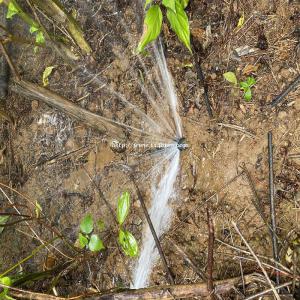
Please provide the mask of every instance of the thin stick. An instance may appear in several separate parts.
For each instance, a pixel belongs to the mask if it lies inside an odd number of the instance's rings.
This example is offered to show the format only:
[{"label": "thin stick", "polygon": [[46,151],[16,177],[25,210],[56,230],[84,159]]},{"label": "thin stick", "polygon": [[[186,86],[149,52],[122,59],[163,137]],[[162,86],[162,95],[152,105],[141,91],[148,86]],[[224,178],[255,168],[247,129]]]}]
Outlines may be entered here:
[{"label": "thin stick", "polygon": [[194,62],[197,75],[198,79],[202,85],[204,89],[204,98],[207,111],[210,118],[213,118],[213,114],[211,106],[209,99],[208,92],[208,86],[206,82],[205,83],[205,78],[201,65],[201,59],[196,50],[194,44],[193,39],[190,40],[193,42],[191,42],[193,53]]},{"label": "thin stick", "polygon": [[[243,300],[250,300],[258,298],[268,293],[272,292],[272,288],[268,289],[253,295],[246,298]],[[289,282],[279,285],[273,288],[277,289],[275,290],[279,289],[278,290],[282,288],[286,287],[292,284],[293,282],[294,281],[289,281]]]},{"label": "thin stick", "polygon": [[207,211],[207,215],[208,235],[209,233],[208,242],[208,249],[207,268],[207,286],[208,290],[210,293],[210,298],[211,300],[215,299],[214,292],[213,275],[214,255],[214,242],[215,238],[214,233],[214,226],[213,221],[211,217],[209,205],[208,204]]},{"label": "thin stick", "polygon": [[[272,136],[272,132],[268,132],[268,151],[269,173],[269,198],[270,204],[271,226],[271,235],[272,239],[273,257],[276,263],[277,262],[279,261],[278,256],[278,244],[276,230],[276,215],[275,210],[274,193],[274,180],[273,159],[273,151]],[[279,274],[280,273],[276,272],[276,283],[279,284],[280,282],[279,278]]]},{"label": "thin stick", "polygon": [[146,206],[140,191],[137,185],[133,176],[134,175],[130,175],[132,181],[137,193],[138,198],[142,208],[151,232],[153,237],[160,256],[165,270],[167,272],[168,280],[170,284],[174,284],[174,280],[171,272],[166,259],[159,240],[149,214]]},{"label": "thin stick", "polygon": [[18,81],[20,81],[20,77],[16,69],[16,68],[12,62],[2,41],[0,39],[0,48],[13,74]]},{"label": "thin stick", "polygon": [[232,224],[234,228],[238,234],[241,238],[244,243],[247,247],[252,256],[254,257],[256,261],[263,273],[271,288],[272,292],[273,292],[276,299],[279,300],[280,300],[280,296],[279,296],[270,279],[265,269],[259,259],[254,252],[249,244],[241,233],[236,223],[232,221]]},{"label": "thin stick", "polygon": [[298,75],[298,76],[283,92],[276,97],[274,98],[270,104],[271,107],[274,107],[281,103],[290,92],[297,88],[297,87],[300,83],[300,75]]}]

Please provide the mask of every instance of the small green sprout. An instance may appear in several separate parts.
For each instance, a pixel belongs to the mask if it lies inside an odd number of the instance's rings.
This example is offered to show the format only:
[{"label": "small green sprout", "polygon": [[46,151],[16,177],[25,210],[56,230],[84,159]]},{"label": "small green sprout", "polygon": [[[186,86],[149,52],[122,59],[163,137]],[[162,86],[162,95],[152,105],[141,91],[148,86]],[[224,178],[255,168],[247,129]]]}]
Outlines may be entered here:
[{"label": "small green sprout", "polygon": [[119,225],[119,235],[118,240],[123,250],[126,255],[132,257],[136,257],[138,254],[138,244],[135,238],[129,231],[125,230],[124,230],[122,226],[128,215],[130,207],[130,195],[128,192],[124,192],[120,197],[118,200],[117,211],[117,218]]},{"label": "small green sprout", "polygon": [[[80,248],[83,249],[87,248],[88,249],[93,252],[98,252],[104,249],[105,248],[102,241],[97,234],[93,233],[94,229],[94,222],[92,216],[88,213],[82,220],[80,224],[80,231],[78,235],[78,238],[75,244]],[[99,223],[101,221],[98,221],[98,225]]]},{"label": "small green sprout", "polygon": [[235,86],[238,86],[238,84],[241,90],[242,90],[244,94],[244,98],[247,102],[251,101],[252,97],[252,92],[251,88],[256,84],[256,81],[254,77],[252,76],[248,76],[246,80],[247,81],[244,81],[238,82],[238,80],[234,72],[227,72],[223,74],[223,76],[225,79],[226,80]]},{"label": "small green sprout", "polygon": [[243,89],[244,94],[244,98],[247,102],[251,101],[252,97],[252,93],[251,89],[256,83],[256,81],[254,77],[250,76],[248,77],[247,77],[246,81],[244,81],[240,82],[240,87],[242,91]]},{"label": "small green sprout", "polygon": [[[14,300],[14,298],[13,298],[8,295],[9,291],[9,288],[6,287],[2,289],[4,290],[0,293],[0,299],[7,300]],[[12,281],[10,277],[1,277],[0,279],[0,283],[3,285],[8,286],[8,287],[12,285]]]}]

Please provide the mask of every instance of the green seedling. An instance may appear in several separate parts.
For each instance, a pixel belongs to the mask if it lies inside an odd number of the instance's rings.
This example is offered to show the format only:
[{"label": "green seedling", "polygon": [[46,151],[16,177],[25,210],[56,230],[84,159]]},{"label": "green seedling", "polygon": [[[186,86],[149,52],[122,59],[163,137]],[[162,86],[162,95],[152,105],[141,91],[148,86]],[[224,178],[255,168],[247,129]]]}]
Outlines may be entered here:
[{"label": "green seedling", "polygon": [[0,294],[0,299],[3,300],[12,300],[15,298],[13,298],[8,295],[9,291],[9,288],[7,288],[12,285],[12,281],[10,277],[1,277],[0,280],[0,284],[7,286],[8,286],[8,287],[4,287],[2,292]]},{"label": "green seedling", "polygon": [[[80,224],[80,231],[78,235],[78,238],[76,242],[79,248],[84,249],[88,249],[93,252],[98,252],[104,249],[105,248],[102,241],[98,235],[94,233],[93,234],[94,228],[94,222],[92,216],[88,213],[82,220]],[[98,223],[99,225],[99,220]]]},{"label": "green seedling", "polygon": [[223,76],[225,79],[236,87],[239,86],[239,87],[243,92],[245,94],[243,94],[245,101],[249,102],[252,98],[252,92],[251,88],[256,84],[256,81],[254,77],[252,76],[247,77],[246,81],[244,81],[238,82],[238,80],[234,72],[227,72],[223,74]]},{"label": "green seedling", "polygon": [[244,98],[247,102],[251,101],[252,97],[252,93],[251,89],[256,83],[256,81],[254,77],[250,76],[248,77],[247,77],[246,81],[244,81],[240,82],[240,87],[242,91],[243,89],[244,94]]},{"label": "green seedling", "polygon": [[146,0],[145,5],[145,10],[147,10],[144,20],[144,29],[143,34],[137,48],[138,53],[144,52],[146,46],[153,41],[157,39],[162,29],[163,17],[162,6],[166,11],[166,15],[169,22],[171,28],[176,34],[179,39],[187,48],[191,53],[190,34],[189,21],[185,10],[190,0],[162,0],[161,3],[157,3],[157,1],[150,0]]},{"label": "green seedling", "polygon": [[128,231],[123,228],[123,225],[129,213],[130,207],[130,195],[128,192],[124,192],[118,200],[117,211],[117,219],[119,226],[119,233],[118,240],[123,250],[126,255],[132,257],[136,257],[138,254],[138,244],[134,236]]}]

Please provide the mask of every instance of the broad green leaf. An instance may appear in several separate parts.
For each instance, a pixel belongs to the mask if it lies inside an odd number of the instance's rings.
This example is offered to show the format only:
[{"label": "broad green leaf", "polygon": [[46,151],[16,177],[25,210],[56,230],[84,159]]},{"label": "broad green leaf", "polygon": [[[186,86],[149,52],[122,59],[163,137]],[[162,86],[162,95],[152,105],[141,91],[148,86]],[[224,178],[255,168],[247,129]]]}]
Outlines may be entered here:
[{"label": "broad green leaf", "polygon": [[91,215],[89,214],[87,215],[83,218],[83,219],[80,224],[80,228],[82,232],[82,233],[89,234],[93,231],[93,220]]},{"label": "broad green leaf", "polygon": [[88,245],[89,249],[93,252],[97,252],[105,248],[102,241],[98,236],[99,235],[93,234],[93,236],[92,234]]},{"label": "broad green leaf", "polygon": [[8,5],[8,8],[6,16],[7,19],[12,19],[13,16],[19,13],[19,11],[17,7],[16,6],[13,1],[10,1]]},{"label": "broad green leaf", "polygon": [[231,72],[227,72],[223,74],[223,76],[225,79],[226,80],[231,83],[235,85],[237,85],[238,82],[236,77],[235,73]]},{"label": "broad green leaf", "polygon": [[138,244],[134,236],[128,231],[124,231],[121,229],[120,228],[119,235],[119,242],[123,250],[126,255],[132,257],[136,257],[138,254]]},{"label": "broad green leaf", "polygon": [[78,238],[79,243],[79,247],[82,249],[86,247],[86,246],[89,242],[88,238],[86,237],[81,233],[79,233]]},{"label": "broad green leaf", "polygon": [[189,0],[180,0],[181,4],[184,9],[188,6],[189,2]]},{"label": "broad green leaf", "polygon": [[256,84],[256,81],[254,77],[252,76],[248,76],[246,81],[249,87],[251,87]]},{"label": "broad green leaf", "polygon": [[241,89],[245,90],[249,89],[249,86],[247,82],[243,81],[244,82],[240,82],[240,85]]},{"label": "broad green leaf", "polygon": [[153,0],[146,0],[145,2],[144,9],[146,9],[148,5],[152,3]]},{"label": "broad green leaf", "polygon": [[44,35],[42,31],[38,31],[36,37],[36,43],[39,44],[43,44],[45,43],[45,39]]},{"label": "broad green leaf", "polygon": [[40,29],[35,25],[31,25],[29,31],[31,32],[29,33],[34,33],[38,31]]},{"label": "broad green leaf", "polygon": [[[11,277],[4,277],[0,278],[0,283],[7,286],[11,286],[12,282],[10,278]],[[7,299],[12,298],[7,295],[9,290],[8,288],[3,288],[3,290],[0,294],[0,299]]]},{"label": "broad green leaf", "polygon": [[176,13],[175,0],[162,0],[162,4],[167,8],[171,9],[174,13]]},{"label": "broad green leaf", "polygon": [[36,217],[39,218],[40,216],[41,211],[42,213],[42,208],[38,201],[36,201],[35,205],[35,209]]},{"label": "broad green leaf", "polygon": [[48,66],[50,67],[46,67],[43,73],[42,79],[43,81],[43,85],[46,86],[49,84],[49,77],[51,74],[53,70],[56,66]]},{"label": "broad green leaf", "polygon": [[[9,216],[0,216],[0,225],[5,225],[9,219]],[[4,226],[0,226],[0,234],[3,232],[4,228]]]},{"label": "broad green leaf", "polygon": [[117,219],[119,224],[122,225],[124,222],[129,212],[130,206],[130,196],[128,192],[124,192],[118,200],[117,211]]},{"label": "broad green leaf", "polygon": [[170,23],[172,29],[176,34],[180,41],[188,48],[190,52],[192,52],[190,42],[190,32],[189,23],[187,15],[184,10],[183,6],[181,4],[180,0],[176,0],[175,5],[176,9],[176,13],[175,14],[173,10],[167,8],[167,17]]},{"label": "broad green leaf", "polygon": [[245,91],[244,95],[244,99],[248,102],[249,101],[251,101],[252,97],[252,92],[250,88],[249,88]]},{"label": "broad green leaf", "polygon": [[137,48],[137,52],[139,53],[143,52],[144,49],[147,45],[158,37],[161,31],[162,23],[163,16],[160,8],[159,5],[154,5],[149,8],[149,9],[146,14],[144,21],[144,30],[141,39]]}]

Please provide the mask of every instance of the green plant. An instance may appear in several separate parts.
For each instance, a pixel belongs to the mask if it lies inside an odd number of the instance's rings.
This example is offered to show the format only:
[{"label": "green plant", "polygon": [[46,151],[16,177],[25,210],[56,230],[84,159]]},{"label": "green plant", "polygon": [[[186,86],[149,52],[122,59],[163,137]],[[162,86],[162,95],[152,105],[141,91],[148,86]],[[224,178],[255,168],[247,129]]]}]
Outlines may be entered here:
[{"label": "green plant", "polygon": [[80,231],[78,235],[78,239],[76,244],[82,249],[86,248],[93,252],[99,252],[99,251],[104,249],[105,248],[102,241],[97,234],[93,233],[94,229],[94,222],[92,216],[88,213],[82,220],[80,224]]},{"label": "green plant", "polygon": [[252,92],[251,88],[256,84],[256,81],[254,77],[252,76],[248,76],[245,81],[238,82],[238,80],[234,72],[227,72],[223,74],[223,76],[225,79],[226,80],[235,86],[239,86],[239,87],[243,92],[244,99],[248,102],[251,101],[252,97]]},{"label": "green plant", "polygon": [[185,10],[190,0],[162,0],[160,4],[152,0],[146,0],[145,6],[146,14],[144,20],[144,29],[143,34],[139,43],[137,50],[139,53],[144,51],[145,47],[151,42],[155,40],[159,35],[162,29],[163,15],[161,7],[162,5],[166,10],[166,15],[172,29],[176,34],[180,41],[187,47],[190,52],[192,52],[190,42],[190,31],[188,17]]},{"label": "green plant", "polygon": [[[8,295],[9,289],[10,288],[5,287],[4,289],[3,287],[3,291],[0,294],[0,300],[12,300],[15,298],[13,298]],[[3,285],[8,286],[8,287],[12,285],[12,281],[10,277],[1,277],[0,279],[0,283]]]},{"label": "green plant", "polygon": [[119,233],[118,240],[125,254],[131,257],[134,257],[138,255],[138,245],[136,240],[134,236],[128,231],[124,229],[123,228],[123,224],[125,221],[129,213],[130,207],[130,195],[128,192],[124,192],[118,200],[117,211],[117,220],[119,224]]}]

